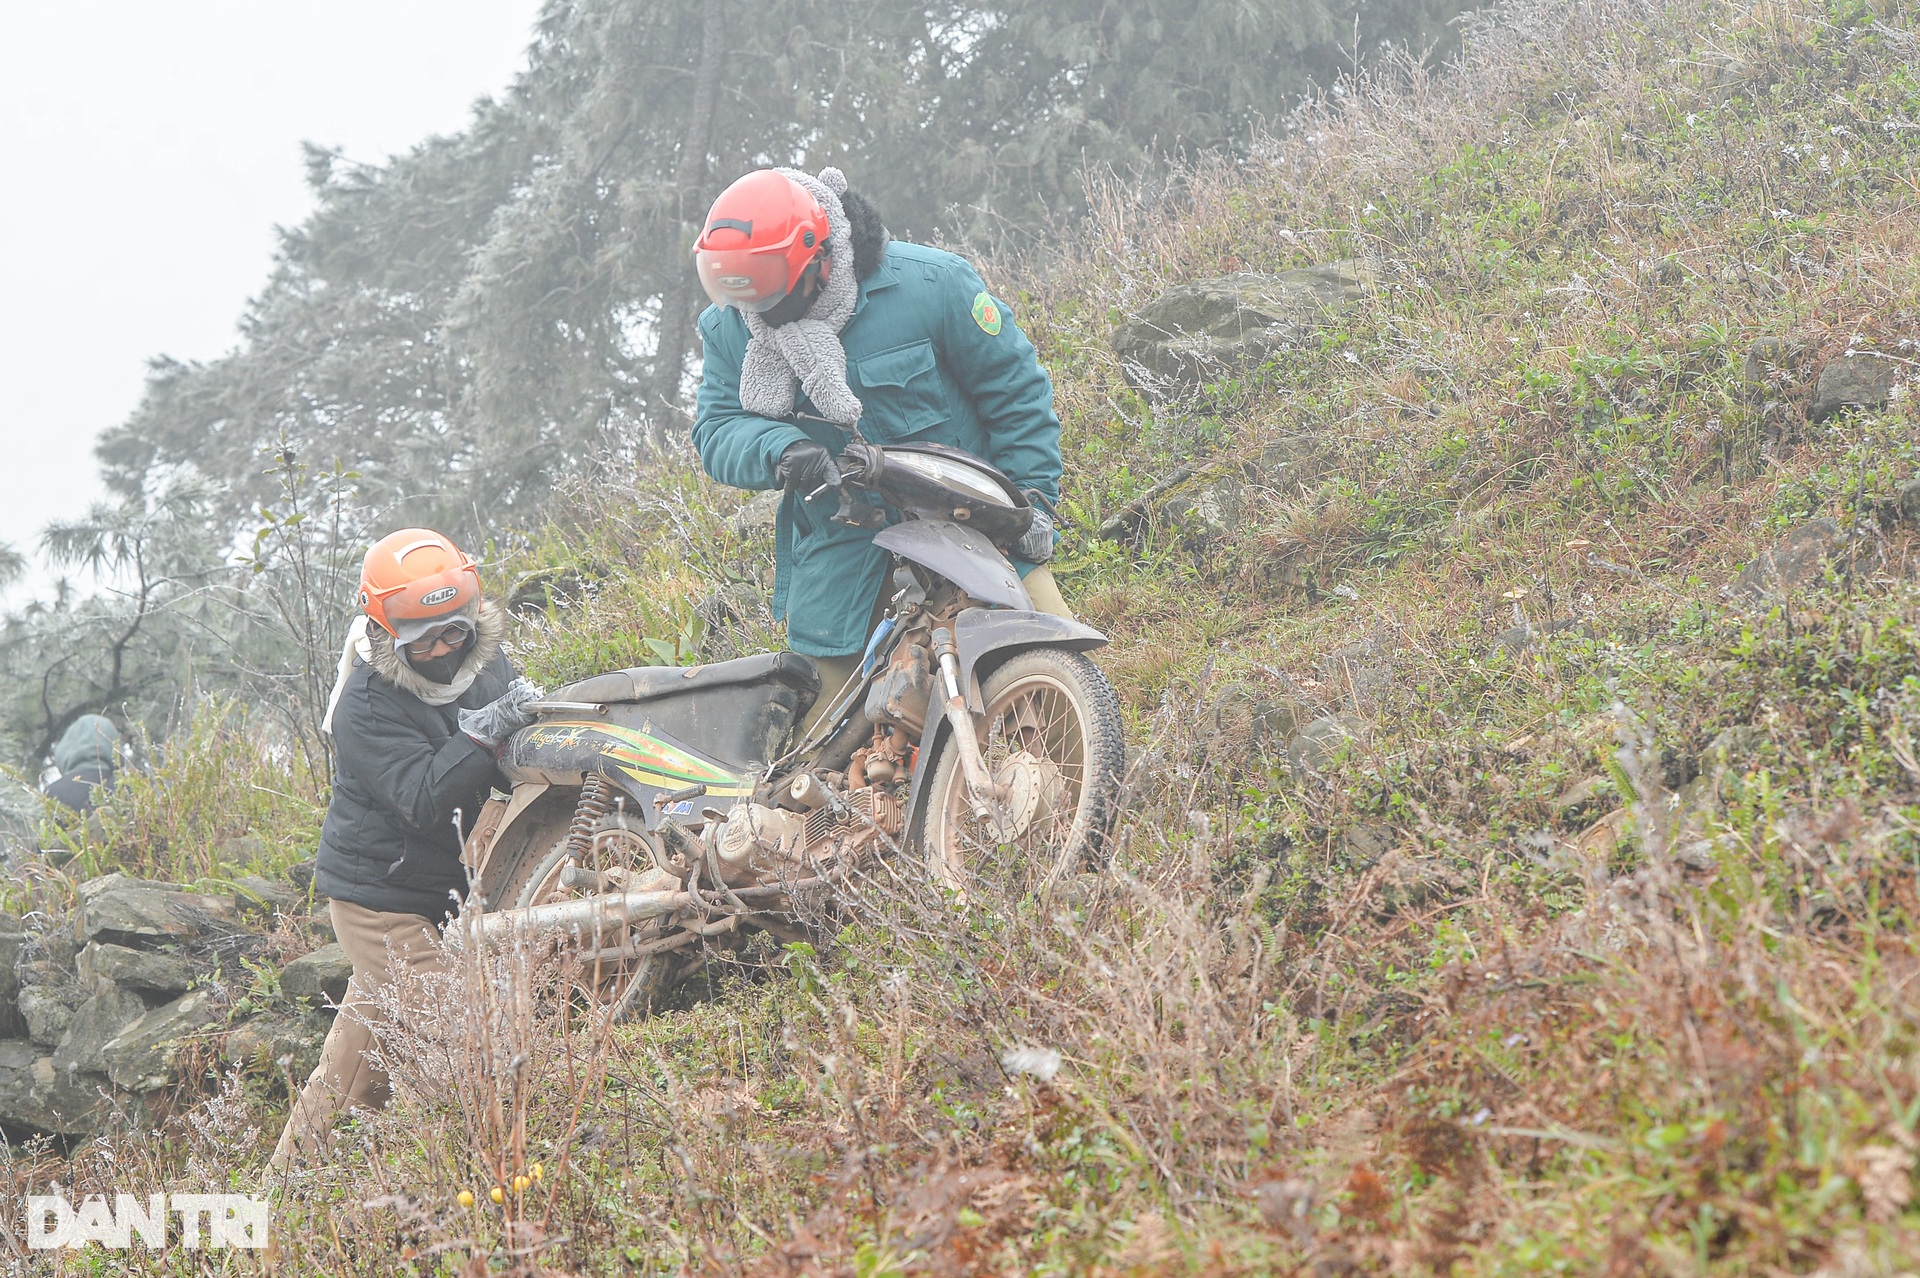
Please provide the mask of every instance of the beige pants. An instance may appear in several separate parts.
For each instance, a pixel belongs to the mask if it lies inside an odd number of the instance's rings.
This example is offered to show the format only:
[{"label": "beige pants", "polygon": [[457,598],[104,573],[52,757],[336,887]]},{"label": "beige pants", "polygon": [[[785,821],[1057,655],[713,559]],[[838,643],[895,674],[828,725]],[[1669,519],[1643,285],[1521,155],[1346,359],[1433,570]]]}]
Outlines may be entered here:
[{"label": "beige pants", "polygon": [[[821,677],[821,693],[800,728],[801,735],[809,730],[856,671],[862,654],[855,653],[844,656],[811,658]],[[1023,582],[1037,611],[1069,619],[1073,617],[1048,567],[1040,564],[1024,576]]]},{"label": "beige pants", "polygon": [[349,1107],[376,1109],[384,1107],[392,1095],[386,1074],[365,1056],[375,1041],[378,1012],[372,997],[391,980],[391,965],[397,962],[416,974],[439,969],[438,932],[424,916],[378,911],[335,899],[328,907],[336,936],[354,968],[348,991],[324,1043],[321,1058],[295,1102],[270,1166],[281,1171],[323,1154],[330,1143],[332,1123],[339,1114]]}]

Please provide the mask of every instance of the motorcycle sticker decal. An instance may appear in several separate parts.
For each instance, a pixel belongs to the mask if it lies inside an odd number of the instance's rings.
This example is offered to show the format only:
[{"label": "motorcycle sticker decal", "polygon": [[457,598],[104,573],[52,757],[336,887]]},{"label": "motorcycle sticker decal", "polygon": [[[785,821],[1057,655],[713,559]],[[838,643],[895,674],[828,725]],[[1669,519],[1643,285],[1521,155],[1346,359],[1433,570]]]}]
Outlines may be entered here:
[{"label": "motorcycle sticker decal", "polygon": [[555,721],[541,725],[529,737],[530,744],[567,748],[585,744],[619,766],[622,772],[644,785],[675,791],[691,784],[705,784],[708,795],[724,797],[750,795],[752,787],[739,777],[680,748],[630,728],[608,724]]}]

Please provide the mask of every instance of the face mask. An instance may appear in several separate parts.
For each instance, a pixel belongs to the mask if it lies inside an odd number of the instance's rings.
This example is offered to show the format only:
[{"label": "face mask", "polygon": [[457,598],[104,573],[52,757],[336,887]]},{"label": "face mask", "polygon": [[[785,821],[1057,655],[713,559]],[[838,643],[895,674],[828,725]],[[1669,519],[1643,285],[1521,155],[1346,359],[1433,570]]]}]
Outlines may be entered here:
[{"label": "face mask", "polygon": [[799,319],[805,315],[820,290],[821,258],[816,258],[804,271],[798,284],[774,306],[760,314],[770,327],[780,327]]},{"label": "face mask", "polygon": [[407,659],[404,649],[400,650],[403,661],[412,669],[430,682],[444,685],[451,683],[458,674],[461,666],[473,642],[471,634],[459,646],[440,656],[423,660]]}]

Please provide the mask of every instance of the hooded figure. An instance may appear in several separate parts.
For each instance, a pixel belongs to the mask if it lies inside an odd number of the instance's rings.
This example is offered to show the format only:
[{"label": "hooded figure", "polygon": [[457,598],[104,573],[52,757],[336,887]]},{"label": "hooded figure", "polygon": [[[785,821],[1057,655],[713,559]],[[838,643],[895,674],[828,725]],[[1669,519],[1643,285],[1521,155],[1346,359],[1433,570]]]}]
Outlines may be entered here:
[{"label": "hooded figure", "polygon": [[44,787],[45,796],[78,813],[93,811],[100,794],[112,788],[120,732],[109,720],[100,714],[86,714],[75,720],[60,738],[53,751],[53,764],[60,774]]}]

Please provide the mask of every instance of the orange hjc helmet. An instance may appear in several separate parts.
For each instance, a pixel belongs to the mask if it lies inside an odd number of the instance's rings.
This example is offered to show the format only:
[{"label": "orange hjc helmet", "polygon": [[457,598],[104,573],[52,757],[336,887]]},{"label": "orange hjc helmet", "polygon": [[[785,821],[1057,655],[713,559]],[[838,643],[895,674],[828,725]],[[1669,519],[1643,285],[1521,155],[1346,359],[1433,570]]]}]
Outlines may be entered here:
[{"label": "orange hjc helmet", "polygon": [[401,643],[413,642],[436,627],[461,618],[476,621],[482,585],[474,561],[441,534],[427,529],[413,528],[396,531],[378,541],[366,552],[358,600],[365,614]]},{"label": "orange hjc helmet", "polygon": [[814,269],[824,283],[831,269],[830,223],[826,210],[804,187],[773,169],[764,169],[743,176],[730,185],[713,204],[694,250],[699,277],[708,297],[719,307],[731,305],[744,311],[764,312],[779,304]]}]

